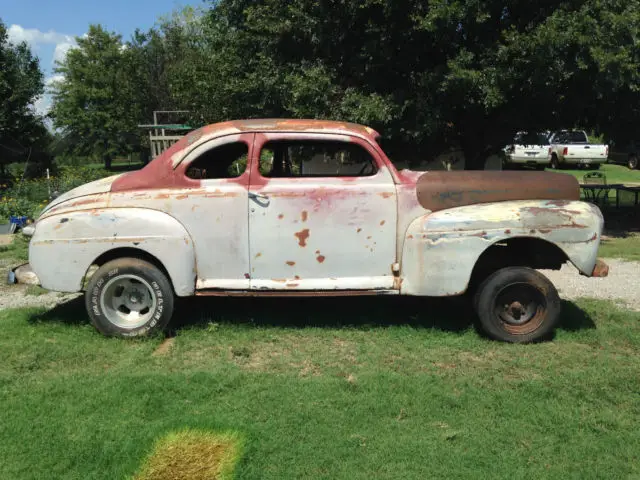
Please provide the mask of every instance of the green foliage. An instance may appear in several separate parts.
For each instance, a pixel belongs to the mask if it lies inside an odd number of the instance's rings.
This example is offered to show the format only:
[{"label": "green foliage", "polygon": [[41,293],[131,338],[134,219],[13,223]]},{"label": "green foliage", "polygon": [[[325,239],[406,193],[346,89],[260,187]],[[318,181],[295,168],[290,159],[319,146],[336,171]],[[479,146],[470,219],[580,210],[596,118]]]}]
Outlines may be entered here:
[{"label": "green foliage", "polygon": [[12,244],[6,245],[0,245],[0,264],[7,265],[13,263],[24,262],[28,260],[28,251],[29,241],[25,236],[19,235],[14,235]]},{"label": "green foliage", "polygon": [[7,29],[0,18],[0,181],[2,180],[4,164],[27,155],[32,147],[44,148],[47,140],[47,133],[41,118],[34,110],[34,104],[36,100],[44,91],[44,84],[43,75],[40,69],[38,58],[34,56],[25,42],[16,45],[9,43]]},{"label": "green foliage", "polygon": [[72,166],[63,166],[58,169],[57,175],[53,175],[48,181],[45,177],[15,182],[11,188],[0,189],[0,219],[6,219],[10,216],[26,216],[35,219],[50,200],[51,196],[55,193],[61,194],[89,182],[112,175],[112,173],[102,169],[86,166],[82,167]]},{"label": "green foliage", "polygon": [[[214,2],[208,19],[198,67],[184,72],[186,85],[199,85],[184,94],[207,121],[236,116],[280,116],[337,118],[369,124],[384,132],[390,145],[399,144],[405,156],[408,144],[417,154],[432,153],[447,144],[460,144],[473,167],[484,159],[485,149],[495,150],[507,142],[516,129],[557,128],[582,122],[602,130],[611,125],[612,108],[635,112],[637,102],[621,105],[610,100],[639,89],[638,56],[633,38],[637,38],[639,22],[628,21],[639,16],[639,2],[587,0],[544,2],[460,2],[393,2],[382,0],[355,2],[305,0],[293,3],[283,0],[223,0]],[[213,95],[214,102],[203,101]]]},{"label": "green foliage", "polygon": [[141,115],[141,105],[138,99],[143,85],[138,85],[134,73],[134,56],[123,44],[120,36],[106,31],[101,26],[91,25],[86,37],[77,37],[78,47],[69,51],[55,71],[64,77],[53,85],[53,104],[51,113],[55,126],[64,132],[65,137],[73,139],[65,149],[79,155],[91,155],[98,159],[104,159],[108,167],[111,158],[115,155],[132,151],[139,139],[137,125]]},{"label": "green foliage", "polygon": [[147,32],[138,31],[124,48],[118,36],[94,25],[59,68],[66,79],[55,87],[54,120],[79,143],[74,152],[103,157],[130,150],[140,143],[136,123],[149,123],[153,109],[185,109],[191,111],[194,126],[230,119],[266,117],[304,117],[342,119],[370,125],[383,133],[390,155],[410,161],[434,156],[449,146],[463,149],[469,167],[482,167],[485,158],[509,142],[516,130],[552,129],[585,125],[607,138],[632,137],[640,118],[640,57],[636,43],[640,35],[640,2],[624,0],[495,1],[419,1],[364,0],[359,2],[303,0],[210,0],[208,11],[188,8],[165,18]]}]

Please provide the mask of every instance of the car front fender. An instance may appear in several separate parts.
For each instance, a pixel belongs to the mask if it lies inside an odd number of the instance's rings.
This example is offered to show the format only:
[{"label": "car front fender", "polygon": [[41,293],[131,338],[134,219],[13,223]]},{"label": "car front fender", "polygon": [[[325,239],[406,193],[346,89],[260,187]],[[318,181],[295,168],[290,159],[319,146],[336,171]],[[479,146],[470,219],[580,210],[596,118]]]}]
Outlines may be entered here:
[{"label": "car front fender", "polygon": [[152,256],[164,266],[178,296],[190,296],[195,292],[196,264],[193,241],[182,224],[166,213],[142,208],[107,208],[50,215],[38,221],[29,249],[29,261],[44,288],[64,292],[76,292],[82,289],[82,283],[88,269],[100,256],[117,249],[134,249]]},{"label": "car front fender", "polygon": [[583,275],[591,276],[594,271],[604,222],[601,212],[596,206],[580,201],[557,201],[511,201],[453,208],[422,216],[411,223],[406,233],[401,266],[401,294],[428,296],[451,296],[463,294],[468,288],[473,270],[480,256],[492,245],[514,238],[534,238],[544,240],[558,247]]}]

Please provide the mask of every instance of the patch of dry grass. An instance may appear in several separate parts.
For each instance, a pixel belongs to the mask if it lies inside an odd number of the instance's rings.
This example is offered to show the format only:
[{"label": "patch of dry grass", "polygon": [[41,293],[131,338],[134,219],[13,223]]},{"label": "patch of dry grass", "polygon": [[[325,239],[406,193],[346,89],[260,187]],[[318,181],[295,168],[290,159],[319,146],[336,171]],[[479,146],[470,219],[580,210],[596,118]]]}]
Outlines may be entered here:
[{"label": "patch of dry grass", "polygon": [[145,461],[139,473],[133,480],[222,480],[231,478],[241,454],[241,444],[239,438],[233,434],[219,434],[210,432],[190,430],[186,430],[169,434],[157,442],[151,454]]}]

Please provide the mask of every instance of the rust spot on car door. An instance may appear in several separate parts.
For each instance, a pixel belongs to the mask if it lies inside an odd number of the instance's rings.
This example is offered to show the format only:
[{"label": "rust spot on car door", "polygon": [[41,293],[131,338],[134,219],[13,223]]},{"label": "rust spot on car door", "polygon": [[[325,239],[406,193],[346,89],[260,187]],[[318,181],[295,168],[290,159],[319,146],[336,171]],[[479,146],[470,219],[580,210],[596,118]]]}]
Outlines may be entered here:
[{"label": "rust spot on car door", "polygon": [[310,235],[309,229],[305,229],[301,231],[294,234],[298,239],[298,243],[300,247],[306,247],[307,243],[306,242]]}]

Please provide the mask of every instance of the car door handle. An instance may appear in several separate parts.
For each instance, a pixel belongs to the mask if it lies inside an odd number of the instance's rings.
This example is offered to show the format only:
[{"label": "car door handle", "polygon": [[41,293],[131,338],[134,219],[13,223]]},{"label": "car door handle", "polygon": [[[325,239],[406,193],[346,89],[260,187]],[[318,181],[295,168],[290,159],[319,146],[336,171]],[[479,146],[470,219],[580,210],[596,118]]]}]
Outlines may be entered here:
[{"label": "car door handle", "polygon": [[270,198],[266,195],[260,194],[253,192],[249,192],[249,199],[256,203],[258,205],[265,208],[269,206],[270,204]]},{"label": "car door handle", "polygon": [[249,198],[253,200],[257,200],[268,201],[269,199],[270,198],[266,195],[260,194],[253,192],[249,192]]}]

